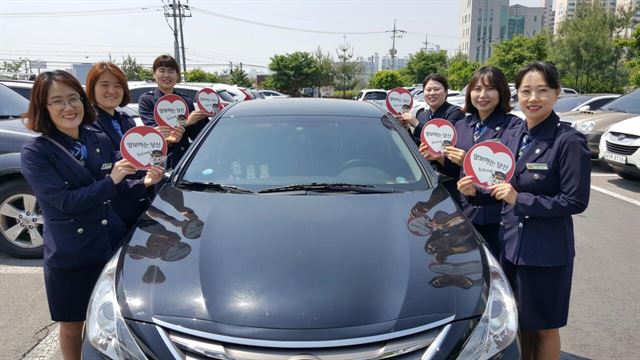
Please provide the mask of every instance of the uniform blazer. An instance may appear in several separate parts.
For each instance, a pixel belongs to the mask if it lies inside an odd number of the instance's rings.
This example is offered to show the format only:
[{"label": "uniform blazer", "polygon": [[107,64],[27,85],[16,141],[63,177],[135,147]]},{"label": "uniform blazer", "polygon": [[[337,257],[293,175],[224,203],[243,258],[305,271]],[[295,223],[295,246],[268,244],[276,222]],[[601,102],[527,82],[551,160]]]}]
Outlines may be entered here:
[{"label": "uniform blazer", "polygon": [[459,120],[465,118],[465,114],[460,107],[446,102],[441,106],[433,113],[428,106],[422,114],[424,115],[418,119],[419,123],[413,130],[412,135],[417,145],[420,145],[421,139],[421,134],[424,124],[431,119],[440,118],[445,119],[449,121],[454,124]]},{"label": "uniform blazer", "polygon": [[[186,151],[190,144],[209,121],[203,120],[196,124],[185,127],[185,132],[180,142],[169,144],[168,151],[168,155],[166,168],[171,169],[175,167]],[[139,114],[143,123],[148,126],[158,126],[154,118],[154,107],[157,102],[164,94],[157,88],[142,95],[139,100]],[[187,104],[190,112],[196,111],[192,99],[186,95],[182,94],[174,90],[174,94],[181,96]]]},{"label": "uniform blazer", "polygon": [[[111,204],[113,208],[123,221],[128,229],[132,227],[141,214],[146,210],[155,194],[155,186],[144,189],[143,178],[147,172],[139,171],[137,173],[126,177],[130,189],[136,190],[128,194],[126,198],[122,196],[118,196],[114,198]],[[121,129],[123,134],[132,128],[137,126],[135,122],[129,115],[116,110],[114,117],[99,107],[95,107],[97,115],[96,121],[89,126],[105,134],[111,141],[112,146],[115,152],[116,161],[123,159],[120,150],[120,146],[121,138],[113,126],[112,119],[115,117],[121,123]]]},{"label": "uniform blazer", "polygon": [[[84,165],[73,157],[68,150],[62,148],[43,136],[33,138],[25,144],[21,152],[22,174],[32,187],[41,209],[44,220],[44,262],[46,266],[57,268],[74,268],[98,264],[109,259],[120,244],[125,229],[121,220],[111,207],[109,202],[121,192],[126,193],[127,189],[125,181],[116,186],[108,175],[111,171],[115,158],[111,142],[106,136],[88,128],[81,128],[82,137],[87,149],[87,158]],[[61,134],[52,134],[53,139],[60,138]]]},{"label": "uniform blazer", "polygon": [[[502,210],[501,235],[505,245],[504,257],[516,265],[547,266],[561,266],[571,263],[575,255],[573,223],[571,215],[583,212],[588,206],[590,191],[591,158],[585,136],[569,126],[560,122],[558,117],[553,111],[550,116],[541,123],[529,131],[532,141],[521,157],[516,161],[514,175],[510,182],[518,193],[515,207],[505,203]],[[527,130],[526,122],[516,123],[502,136],[502,141],[514,154],[518,153],[523,135]],[[488,194],[478,192],[477,200],[486,201]]]},{"label": "uniform blazer", "polygon": [[[457,136],[457,141],[455,147],[463,150],[467,152],[476,144],[487,140],[500,139],[505,131],[513,124],[522,123],[522,119],[498,109],[497,109],[484,120],[485,128],[476,142],[474,142],[474,135],[476,126],[481,120],[477,114],[470,114],[464,119],[456,122],[455,125]],[[481,206],[474,206],[468,202],[465,196],[460,196],[460,204],[466,216],[475,224],[481,225],[492,224],[499,224],[502,205],[498,203]],[[444,174],[452,178],[457,182],[458,179],[465,176],[462,168],[445,157],[444,160],[444,165],[441,170]]]}]

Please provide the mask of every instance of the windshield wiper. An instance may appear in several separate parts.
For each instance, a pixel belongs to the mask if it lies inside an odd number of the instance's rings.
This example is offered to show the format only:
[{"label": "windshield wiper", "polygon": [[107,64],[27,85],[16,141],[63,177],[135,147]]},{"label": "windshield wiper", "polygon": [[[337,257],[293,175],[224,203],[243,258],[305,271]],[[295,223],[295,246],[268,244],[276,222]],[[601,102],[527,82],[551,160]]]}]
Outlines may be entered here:
[{"label": "windshield wiper", "polygon": [[336,192],[374,193],[393,193],[395,189],[378,187],[371,185],[340,183],[311,183],[309,184],[297,184],[279,187],[268,188],[258,192],[261,193],[274,193],[279,192],[302,191]]},{"label": "windshield wiper", "polygon": [[215,183],[209,182],[193,182],[186,180],[182,180],[177,183],[177,187],[182,188],[199,191],[210,191],[231,193],[242,194],[246,194],[253,193],[253,191],[235,186]]},{"label": "windshield wiper", "polygon": [[0,115],[0,119],[12,119],[21,118],[21,115]]},{"label": "windshield wiper", "polygon": [[622,109],[613,107],[614,108],[607,108],[607,110],[615,111],[616,112],[621,112],[626,113],[628,112]]}]

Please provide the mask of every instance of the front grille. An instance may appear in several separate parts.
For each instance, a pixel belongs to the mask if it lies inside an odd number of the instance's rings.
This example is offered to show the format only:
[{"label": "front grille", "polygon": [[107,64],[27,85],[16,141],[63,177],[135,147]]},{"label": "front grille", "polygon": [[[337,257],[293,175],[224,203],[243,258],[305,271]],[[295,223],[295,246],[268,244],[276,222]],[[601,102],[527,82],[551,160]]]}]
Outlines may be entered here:
[{"label": "front grille", "polygon": [[[184,328],[175,328],[166,324],[156,326],[166,344],[172,351],[176,359],[197,360],[219,359],[224,360],[343,360],[351,359],[370,360],[388,359],[399,360],[420,360],[432,344],[438,349],[451,325],[441,326],[414,334],[368,343],[341,346],[335,341],[327,341],[331,346],[308,347],[306,342],[300,342],[300,347],[291,346],[295,342],[286,342],[285,346],[277,346],[283,342],[273,341],[274,346],[248,345],[251,339],[241,339],[244,344],[220,341],[198,336],[197,331],[189,331]],[[323,344],[322,340],[311,344]]]},{"label": "front grille", "polygon": [[635,153],[640,147],[640,146],[630,146],[617,144],[606,141],[606,145],[607,151],[615,154],[626,155],[631,155]]}]

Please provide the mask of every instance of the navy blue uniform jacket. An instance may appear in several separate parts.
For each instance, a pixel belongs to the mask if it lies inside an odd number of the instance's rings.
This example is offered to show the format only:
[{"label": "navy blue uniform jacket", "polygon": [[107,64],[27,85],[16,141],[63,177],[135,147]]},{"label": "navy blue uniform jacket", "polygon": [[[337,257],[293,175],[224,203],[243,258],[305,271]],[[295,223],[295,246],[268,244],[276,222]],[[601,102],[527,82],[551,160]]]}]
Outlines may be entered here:
[{"label": "navy blue uniform jacket", "polygon": [[[123,181],[117,187],[108,175],[115,160],[113,149],[108,138],[92,129],[83,128],[81,136],[87,148],[87,158],[84,166],[66,150],[59,147],[45,137],[35,137],[25,144],[21,152],[22,173],[33,189],[43,214],[44,222],[44,262],[46,266],[57,268],[75,268],[97,264],[107,261],[118,247],[125,231],[122,221],[110,206],[110,201],[116,197],[119,191],[127,193],[127,183]],[[52,134],[52,138],[58,140],[61,135]]]},{"label": "navy blue uniform jacket", "polygon": [[[495,139],[500,139],[508,127],[523,121],[519,117],[506,113],[498,108],[485,119],[485,129],[474,144],[474,135],[476,124],[480,122],[480,117],[476,114],[470,114],[464,119],[456,122],[455,125],[457,136],[457,141],[455,147],[463,150],[466,152],[477,143],[488,140]],[[465,196],[460,196],[460,204],[466,216],[475,224],[481,225],[492,224],[499,224],[502,205],[498,203],[481,206],[475,206],[469,203]],[[464,175],[462,168],[445,157],[443,166],[440,171],[456,181]]]},{"label": "navy blue uniform jacket", "polygon": [[[548,118],[528,132],[534,138],[524,153],[516,162],[514,176],[510,182],[518,193],[515,207],[504,202],[502,213],[501,235],[505,245],[504,257],[515,265],[546,266],[562,266],[571,263],[575,255],[573,223],[571,215],[583,212],[587,208],[590,194],[591,157],[585,136],[569,126],[561,123],[557,115],[553,112]],[[502,141],[514,154],[518,153],[522,137],[527,130],[526,122],[522,121],[509,128],[502,137]],[[488,195],[479,192],[476,201],[487,201]]]},{"label": "navy blue uniform jacket", "polygon": [[[132,227],[141,214],[148,208],[150,201],[154,196],[154,186],[144,189],[143,179],[146,172],[140,171],[135,174],[125,177],[130,185],[140,185],[135,188],[138,192],[128,194],[128,198],[121,196],[114,198],[111,204],[113,208],[123,221],[128,229]],[[110,140],[115,153],[116,161],[122,159],[120,152],[120,146],[121,138],[113,126],[112,119],[116,119],[119,123],[123,134],[132,128],[136,127],[135,121],[128,115],[120,111],[116,111],[113,117],[108,113],[98,107],[95,107],[97,116],[96,121],[89,126],[107,135]]]},{"label": "navy blue uniform jacket", "polygon": [[[166,168],[171,169],[175,167],[186,151],[188,147],[207,123],[207,120],[202,120],[195,124],[186,127],[180,142],[169,144]],[[154,107],[157,102],[164,94],[157,88],[140,96],[139,101],[139,114],[142,121],[145,125],[154,127],[158,125],[154,118]],[[190,112],[196,111],[192,100],[187,96],[174,90],[174,94],[181,96],[187,104]]]},{"label": "navy blue uniform jacket", "polygon": [[420,145],[421,141],[421,133],[425,123],[431,119],[440,118],[445,119],[454,124],[465,117],[465,114],[460,107],[449,103],[445,101],[445,103],[439,107],[436,111],[432,113],[428,105],[420,118],[418,118],[419,123],[414,129],[412,133],[413,138],[417,145]]}]

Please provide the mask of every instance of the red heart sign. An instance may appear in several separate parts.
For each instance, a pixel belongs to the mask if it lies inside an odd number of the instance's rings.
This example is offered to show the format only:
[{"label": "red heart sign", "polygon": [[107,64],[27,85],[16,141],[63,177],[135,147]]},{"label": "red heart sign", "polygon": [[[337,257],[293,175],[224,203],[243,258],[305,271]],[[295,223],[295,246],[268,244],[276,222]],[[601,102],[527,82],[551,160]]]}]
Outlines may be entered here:
[{"label": "red heart sign", "polygon": [[421,142],[427,145],[427,151],[433,155],[440,155],[444,152],[444,147],[448,145],[455,146],[457,139],[457,133],[454,125],[445,119],[437,118],[429,121],[424,125],[421,134]]},{"label": "red heart sign", "polygon": [[464,159],[463,168],[466,175],[473,177],[473,183],[478,187],[485,189],[493,185],[509,182],[513,175],[515,170],[515,159],[510,149],[501,143],[494,141],[484,141],[472,147],[467,153]]},{"label": "red heart sign", "polygon": [[410,111],[413,105],[413,98],[408,90],[400,87],[392,89],[388,92],[386,100],[386,104],[387,108],[393,115],[398,115]]},{"label": "red heart sign", "polygon": [[161,96],[155,105],[154,110],[154,118],[157,124],[161,126],[167,126],[173,128],[179,126],[185,126],[185,122],[189,115],[189,108],[185,100],[181,96],[172,94]]},{"label": "red heart sign", "polygon": [[221,108],[220,99],[216,91],[210,88],[204,88],[196,93],[196,102],[199,108],[203,111],[210,115],[216,114]]},{"label": "red heart sign", "polygon": [[120,144],[120,151],[123,157],[139,169],[148,169],[155,165],[163,165],[167,155],[168,147],[161,133],[151,127],[145,126],[139,126],[131,129],[124,134]]}]

